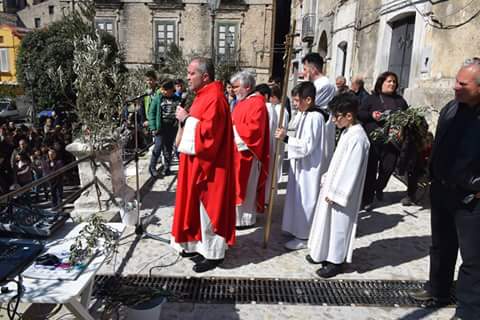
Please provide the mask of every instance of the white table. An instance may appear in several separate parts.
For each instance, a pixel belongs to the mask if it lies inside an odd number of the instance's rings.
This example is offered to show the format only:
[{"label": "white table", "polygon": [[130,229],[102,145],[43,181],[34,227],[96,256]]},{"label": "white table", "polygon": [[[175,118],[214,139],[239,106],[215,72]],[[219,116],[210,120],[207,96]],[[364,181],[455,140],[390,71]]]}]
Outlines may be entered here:
[{"label": "white table", "polygon": [[[38,279],[23,277],[23,283],[24,291],[22,294],[20,302],[25,303],[56,304],[63,304],[75,315],[77,319],[94,320],[88,311],[95,275],[106,259],[106,255],[97,255],[89,264],[76,280]],[[16,284],[11,282],[8,286],[11,291],[9,294],[0,294],[0,302],[8,302],[17,292]],[[78,224],[65,237],[70,238],[76,235],[82,229],[84,224]],[[108,223],[108,225],[122,233],[125,227],[122,223]],[[47,249],[56,243],[58,239],[46,244]]]}]

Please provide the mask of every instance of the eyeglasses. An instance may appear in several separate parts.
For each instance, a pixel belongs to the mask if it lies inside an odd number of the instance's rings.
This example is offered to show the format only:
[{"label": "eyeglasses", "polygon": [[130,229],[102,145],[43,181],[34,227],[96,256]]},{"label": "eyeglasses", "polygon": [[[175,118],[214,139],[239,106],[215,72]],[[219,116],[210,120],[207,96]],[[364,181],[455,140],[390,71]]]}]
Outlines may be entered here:
[{"label": "eyeglasses", "polygon": [[464,66],[475,65],[480,65],[480,58],[478,57],[474,57],[472,58],[466,59],[463,64]]}]

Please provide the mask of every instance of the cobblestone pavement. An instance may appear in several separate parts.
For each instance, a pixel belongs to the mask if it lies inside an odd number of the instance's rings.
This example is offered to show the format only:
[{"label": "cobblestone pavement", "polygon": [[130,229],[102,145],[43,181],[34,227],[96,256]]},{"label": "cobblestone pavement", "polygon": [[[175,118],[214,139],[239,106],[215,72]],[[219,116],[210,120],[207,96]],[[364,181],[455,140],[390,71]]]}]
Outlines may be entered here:
[{"label": "cobblestone pavement", "polygon": [[[385,200],[377,205],[373,212],[360,212],[353,262],[338,279],[426,280],[428,276],[428,255],[430,240],[429,209],[420,206],[402,207],[398,202],[405,194],[405,187],[399,180],[392,178],[385,193]],[[282,246],[289,238],[280,229],[282,210],[286,185],[283,180],[280,187],[279,195],[275,205],[271,238],[267,249],[263,249],[263,216],[258,219],[258,227],[238,232],[236,245],[227,251],[226,259],[221,267],[201,275],[205,277],[265,277],[288,278],[316,278],[315,271],[317,267],[305,262],[306,250],[290,252]],[[289,305],[223,305],[180,303],[167,303],[164,307],[162,319],[359,319],[448,319],[453,315],[454,309],[446,308],[438,310],[432,309],[349,307]],[[119,270],[123,275],[146,274],[169,276],[199,276],[191,270],[193,263],[188,259],[180,259],[169,245],[152,239],[135,237],[132,228],[128,228],[124,236],[118,257],[100,271],[106,275]],[[174,175],[156,181],[143,200],[142,215],[152,218],[147,231],[168,239],[172,219],[176,182]]]}]

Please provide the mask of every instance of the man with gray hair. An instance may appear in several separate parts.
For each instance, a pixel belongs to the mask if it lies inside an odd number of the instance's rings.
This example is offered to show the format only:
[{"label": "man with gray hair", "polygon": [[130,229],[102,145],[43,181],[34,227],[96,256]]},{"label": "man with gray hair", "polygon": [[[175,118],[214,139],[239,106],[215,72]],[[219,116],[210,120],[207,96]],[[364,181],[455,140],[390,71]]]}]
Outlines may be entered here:
[{"label": "man with gray hair", "polygon": [[346,78],[343,76],[337,76],[336,79],[337,94],[345,93],[349,91],[349,89],[346,83]]},{"label": "man with gray hair", "polygon": [[256,213],[264,213],[265,201],[265,190],[268,173],[269,163],[269,128],[268,115],[265,98],[261,94],[255,93],[255,80],[252,74],[246,71],[242,71],[235,74],[231,79],[231,83],[238,100],[237,104],[232,114],[233,128],[235,143],[234,159],[236,196],[236,223],[237,229],[251,227],[255,225],[256,221]]},{"label": "man with gray hair", "polygon": [[228,105],[223,93],[223,85],[218,81],[214,81],[214,69],[211,61],[203,58],[194,58],[188,67],[188,83],[190,90],[197,94],[188,112],[183,106],[177,107],[176,116],[183,130],[179,133],[180,141],[178,147],[180,155],[176,201],[172,230],[172,245],[178,249],[182,257],[191,257],[194,262],[193,271],[198,272],[204,272],[215,268],[223,261],[227,245],[233,245],[235,241],[235,193],[232,187],[234,180],[233,155],[234,144],[231,117]]},{"label": "man with gray hair", "polygon": [[430,250],[430,269],[429,284],[422,290],[411,293],[414,298],[437,305],[449,304],[458,251],[460,249],[462,261],[458,274],[456,288],[457,310],[453,319],[463,319],[467,320],[480,319],[480,187],[480,151],[478,139],[480,135],[480,58],[467,59],[456,75],[455,98],[444,107],[440,114],[431,157],[430,172],[432,180],[431,187],[431,221],[432,243]]},{"label": "man with gray hair", "polygon": [[364,99],[369,96],[369,93],[365,90],[364,85],[364,81],[363,77],[359,76],[356,76],[352,78],[351,86],[351,90],[355,95],[358,98],[360,105]]}]

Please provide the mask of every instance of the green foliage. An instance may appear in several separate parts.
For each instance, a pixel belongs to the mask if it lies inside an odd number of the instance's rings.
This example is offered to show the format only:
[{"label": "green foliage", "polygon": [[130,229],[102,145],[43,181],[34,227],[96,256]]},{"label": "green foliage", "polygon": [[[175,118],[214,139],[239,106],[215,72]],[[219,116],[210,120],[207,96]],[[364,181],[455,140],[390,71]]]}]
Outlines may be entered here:
[{"label": "green foliage", "polygon": [[[171,43],[164,55],[161,56],[162,63],[160,63],[159,68],[160,73],[176,79],[180,78],[185,80],[187,76],[187,68],[191,59],[198,56],[208,56],[208,54],[204,53],[193,52],[187,55],[183,52],[182,48],[178,47],[175,43]],[[234,73],[240,70],[239,65],[235,63],[220,62],[215,65],[215,75],[217,80],[224,81],[229,80]]]},{"label": "green foliage", "polygon": [[69,262],[72,267],[81,264],[87,263],[89,259],[94,256],[99,248],[103,249],[104,254],[109,254],[116,251],[117,243],[119,237],[119,233],[105,224],[105,222],[102,218],[95,214],[88,219],[84,228],[79,233],[79,235],[75,238],[75,242],[71,245],[70,250]]},{"label": "green foliage", "polygon": [[73,70],[76,76],[74,87],[77,93],[75,110],[84,129],[82,138],[96,150],[104,149],[118,142],[120,138],[118,131],[120,124],[119,116],[128,91],[128,75],[119,56],[112,60],[111,46],[105,45],[99,37],[93,38],[88,35],[75,42]]},{"label": "green foliage", "polygon": [[422,140],[426,138],[428,130],[428,126],[425,120],[425,108],[409,108],[404,111],[399,111],[389,114],[382,119],[384,122],[383,126],[375,130],[370,134],[373,140],[385,143],[392,143],[398,146],[402,144],[403,138],[403,133],[408,130],[414,137],[418,137],[417,142],[420,148],[422,144]]},{"label": "green foliage", "polygon": [[[18,82],[29,91],[33,87],[36,104],[39,110],[58,105],[68,105],[72,106],[76,104],[76,94],[74,84],[76,76],[73,70],[73,59],[75,47],[75,41],[86,35],[97,37],[92,19],[95,15],[93,2],[87,1],[77,5],[77,11],[65,16],[60,20],[49,25],[45,28],[32,31],[23,38],[17,59]],[[102,41],[111,47],[110,60],[114,59],[118,53],[115,37],[102,32],[101,37]],[[63,70],[60,75],[59,70]],[[29,73],[30,77],[25,76]]]}]

